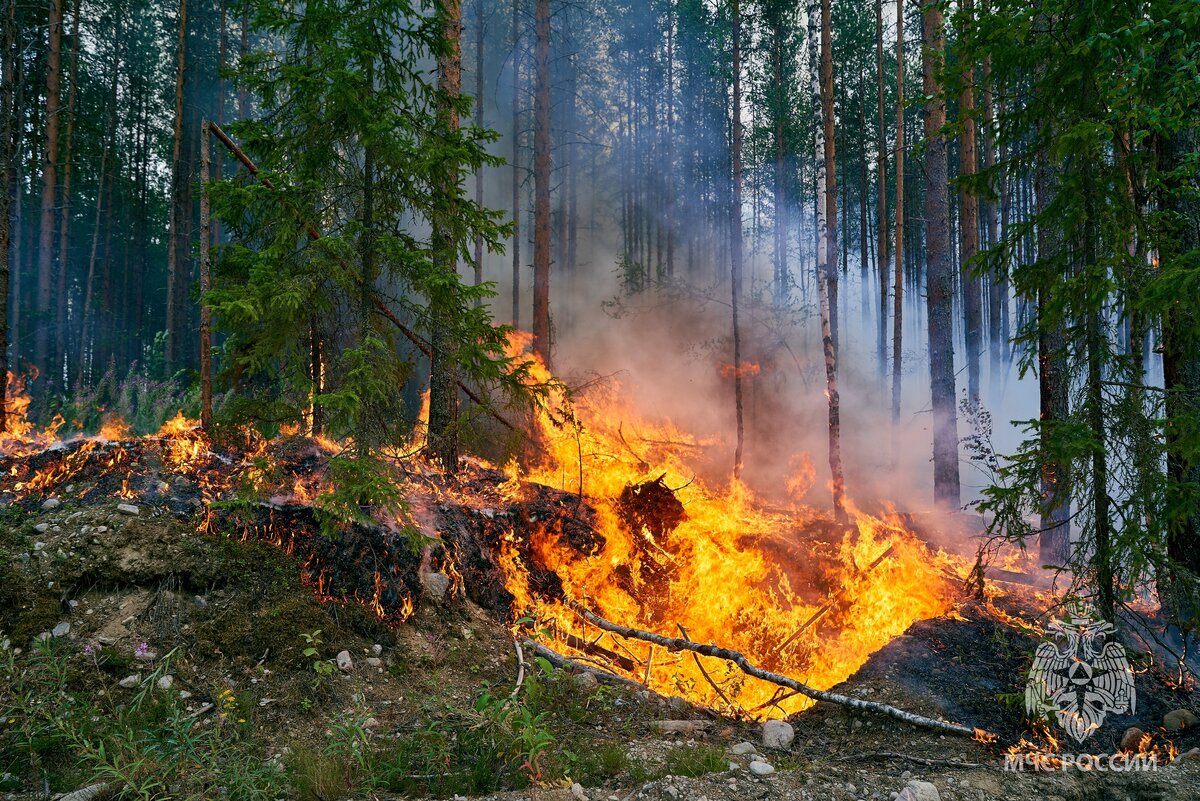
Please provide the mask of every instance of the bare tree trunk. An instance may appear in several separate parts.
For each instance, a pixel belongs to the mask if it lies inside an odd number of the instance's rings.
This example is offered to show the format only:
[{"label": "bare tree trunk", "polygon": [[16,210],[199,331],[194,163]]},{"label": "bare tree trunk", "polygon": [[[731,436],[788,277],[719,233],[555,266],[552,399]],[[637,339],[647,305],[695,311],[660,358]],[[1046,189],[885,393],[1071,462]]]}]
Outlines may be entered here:
[{"label": "bare tree trunk", "polygon": [[772,68],[774,73],[773,100],[773,132],[775,156],[774,173],[774,241],[773,252],[775,264],[774,286],[776,303],[782,304],[786,301],[788,286],[788,271],[786,227],[787,221],[785,188],[786,176],[786,150],[784,124],[787,111],[784,98],[786,89],[783,83],[783,39],[782,20],[776,19],[777,29],[772,32]]},{"label": "bare tree trunk", "polygon": [[861,62],[859,68],[859,94],[860,106],[859,113],[859,213],[860,279],[861,287],[860,296],[862,328],[864,340],[870,325],[870,304],[869,259],[868,209],[867,205],[868,187],[866,134],[867,130],[866,114],[865,72]]},{"label": "bare tree trunk", "polygon": [[184,203],[184,184],[182,152],[183,145],[184,89],[186,66],[186,55],[188,0],[180,0],[174,116],[172,161],[171,170],[171,194],[169,208],[167,254],[168,260],[167,271],[166,336],[164,359],[166,375],[172,376],[176,368],[180,337],[184,327],[185,316],[181,299],[187,279],[185,268],[180,265],[181,237],[184,224],[183,216],[187,213]]},{"label": "bare tree trunk", "polygon": [[938,75],[944,55],[943,15],[939,5],[934,2],[926,6],[923,15],[923,71],[925,155],[925,207],[927,282],[927,306],[933,424],[934,488],[935,501],[949,507],[957,507],[960,503],[955,385],[953,357],[953,267],[951,257],[946,139],[942,129],[946,121],[946,107]]},{"label": "bare tree trunk", "polygon": [[38,317],[35,332],[34,363],[51,386],[56,385],[59,373],[49,361],[50,329],[52,322],[52,291],[54,270],[55,212],[57,197],[57,174],[59,154],[61,59],[61,44],[63,21],[63,0],[50,0],[48,54],[46,88],[46,119],[45,156],[42,166],[42,187],[39,235],[36,308]]},{"label": "bare tree trunk", "polygon": [[[831,0],[820,0],[820,73],[823,133],[824,139],[824,157],[827,184],[824,198],[826,218],[826,235],[828,239],[826,280],[829,292],[831,336],[835,355],[839,346],[837,235],[838,216],[837,205],[834,94],[832,56]],[[835,498],[835,506],[840,509],[840,501]]]},{"label": "bare tree trunk", "polygon": [[[674,130],[675,80],[674,56],[675,52],[675,17],[674,0],[668,0],[667,13],[667,74],[665,149],[665,173],[666,251],[666,275],[674,276],[675,212]],[[570,261],[573,269],[574,260]]]},{"label": "bare tree trunk", "polygon": [[[809,60],[812,83],[816,138],[817,196],[815,203],[818,235],[817,258],[817,278],[818,300],[826,378],[826,393],[828,401],[829,459],[831,473],[834,510],[839,519],[844,517],[844,483],[840,446],[840,400],[837,378],[837,356],[832,327],[832,298],[829,290],[830,276],[834,271],[831,254],[836,252],[827,213],[828,200],[835,190],[829,183],[827,173],[831,160],[832,145],[826,134],[830,129],[825,111],[831,111],[831,97],[826,98],[826,89],[832,91],[832,84],[824,81],[818,73],[817,64],[824,66],[821,51],[830,40],[825,36],[817,37],[818,1],[827,9],[827,0],[809,0],[807,11]],[[822,25],[828,22],[827,15],[822,14]]]},{"label": "bare tree trunk", "polygon": [[200,171],[201,175],[199,263],[200,273],[200,295],[199,358],[201,393],[201,403],[200,416],[202,429],[209,432],[212,428],[212,414],[211,349],[210,332],[211,314],[206,295],[210,288],[210,272],[211,222],[209,190],[210,172],[210,143],[209,124],[206,119],[201,126],[200,143]]},{"label": "bare tree trunk", "polygon": [[878,120],[877,125],[877,244],[877,254],[876,263],[879,281],[879,321],[877,346],[881,389],[885,384],[887,369],[888,274],[887,189],[887,147],[886,138],[882,8],[884,0],[876,0],[875,11],[877,99]]},{"label": "bare tree trunk", "polygon": [[[964,183],[960,187],[960,278],[963,292],[966,356],[968,371],[968,397],[971,402],[978,402],[980,395],[980,360],[982,348],[982,312],[980,283],[972,274],[972,262],[979,251],[979,202],[976,193]],[[962,89],[959,99],[959,115],[962,128],[959,151],[959,176],[968,180],[977,173],[977,157],[975,120],[974,63],[964,63],[961,70]],[[974,15],[974,0],[960,0],[960,38],[968,34]]]},{"label": "bare tree trunk", "polygon": [[[428,447],[431,456],[445,472],[456,473],[458,465],[458,404],[455,341],[452,334],[455,300],[453,288],[438,291],[429,299],[432,322],[430,345],[430,379]],[[461,35],[462,21],[460,0],[439,0],[444,41],[449,45],[438,59],[438,89],[446,101],[438,110],[439,128],[457,133],[459,118],[455,103],[461,92]],[[457,271],[457,245],[452,233],[459,182],[457,171],[451,166],[444,177],[440,190],[449,201],[446,219],[434,221],[434,254],[437,269],[451,275]]]},{"label": "bare tree trunk", "polygon": [[[475,125],[481,129],[484,124],[484,112],[483,89],[485,21],[485,0],[477,0],[477,36],[475,45]],[[473,282],[476,287],[482,283],[484,243],[482,235],[477,235],[474,244]],[[483,207],[484,196],[483,173],[484,169],[481,165],[475,172],[475,201],[479,209]],[[482,298],[476,298],[476,305],[482,304]]]},{"label": "bare tree trunk", "polygon": [[534,249],[533,342],[534,350],[549,368],[551,362],[551,341],[549,299],[550,277],[550,185],[551,173],[549,48],[550,44],[550,21],[549,0],[536,0],[535,94],[535,123],[534,170],[535,192]]},{"label": "bare tree trunk", "polygon": [[897,97],[896,104],[896,154],[895,159],[896,181],[896,206],[895,219],[893,311],[892,417],[894,423],[900,418],[902,382],[902,368],[904,252],[904,181],[905,159],[904,66],[904,0],[896,0],[897,27],[896,58]]},{"label": "bare tree trunk", "polygon": [[732,189],[730,224],[732,331],[733,341],[733,374],[735,399],[736,439],[733,474],[735,479],[740,477],[743,465],[744,445],[744,413],[741,356],[741,338],[739,310],[743,276],[742,183],[742,150],[743,128],[741,118],[741,20],[739,0],[731,0],[732,44],[732,122],[731,152],[733,184]]},{"label": "bare tree trunk", "polygon": [[70,264],[70,253],[71,191],[73,160],[73,148],[76,110],[80,15],[80,0],[74,0],[71,37],[72,41],[68,82],[67,122],[63,168],[62,195],[58,248],[59,260],[55,295],[56,299],[54,360],[58,367],[56,374],[63,374],[63,386],[69,386],[70,380],[69,373],[71,365],[66,350],[68,305],[67,300],[67,275]]},{"label": "bare tree trunk", "polygon": [[14,135],[17,127],[15,123],[15,102],[16,64],[18,49],[17,41],[16,0],[7,0],[3,18],[3,31],[0,41],[2,49],[2,70],[0,92],[0,434],[8,431],[8,361],[10,250],[10,205],[16,185]]},{"label": "bare tree trunk", "polygon": [[520,100],[521,54],[520,0],[512,0],[512,44],[513,72],[512,103],[512,218],[513,229],[512,242],[512,308],[511,321],[514,328],[520,327],[521,283],[521,231],[520,222],[522,213],[521,202],[520,148],[521,134]]},{"label": "bare tree trunk", "polygon": [[[992,402],[999,400],[1002,373],[1001,356],[1002,352],[1001,323],[1001,298],[1007,287],[999,280],[999,275],[994,274],[990,282],[988,323],[989,327],[989,371]],[[995,123],[994,90],[992,84],[990,56],[983,63],[983,88],[985,144],[983,159],[985,170],[990,174],[995,166]],[[989,247],[995,247],[999,237],[999,204],[990,198],[986,206],[986,228]],[[993,180],[991,184],[1001,193],[1005,191],[1003,175],[997,180]],[[1007,274],[1007,260],[1002,269]]]},{"label": "bare tree trunk", "polygon": [[[243,0],[243,8],[240,23],[240,30],[239,53],[240,60],[244,60],[249,52],[249,21],[248,14],[249,2]],[[238,113],[240,119],[247,119],[249,115],[249,100],[247,87],[244,81],[240,81],[238,89]]]}]

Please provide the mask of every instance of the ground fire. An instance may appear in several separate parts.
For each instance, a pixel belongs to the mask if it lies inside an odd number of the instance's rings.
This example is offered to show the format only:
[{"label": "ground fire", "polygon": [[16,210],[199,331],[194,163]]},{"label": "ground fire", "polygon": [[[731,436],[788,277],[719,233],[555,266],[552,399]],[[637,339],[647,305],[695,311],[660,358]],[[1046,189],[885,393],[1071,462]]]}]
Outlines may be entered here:
[{"label": "ground fire", "polygon": [[[560,653],[725,713],[755,718],[791,713],[812,704],[811,698],[745,676],[727,662],[625,640],[588,624],[572,609],[575,603],[617,623],[734,647],[762,667],[825,690],[847,678],[872,654],[915,621],[946,614],[957,591],[962,564],[918,540],[896,514],[872,515],[854,509],[850,526],[838,525],[832,515],[795,503],[786,508],[767,505],[743,482],[716,487],[697,478],[687,459],[698,440],[668,423],[648,423],[621,402],[618,387],[609,385],[570,399],[556,391],[535,418],[534,455],[524,469],[515,460],[500,470],[475,460],[459,481],[413,481],[409,509],[400,516],[345,528],[336,539],[321,536],[313,504],[329,486],[324,465],[343,445],[299,436],[293,428],[271,442],[246,432],[216,445],[180,414],[154,435],[136,439],[115,419],[94,436],[61,437],[58,422],[39,430],[21,415],[3,445],[1,490],[8,501],[34,505],[49,497],[102,498],[110,496],[169,508],[277,545],[301,558],[305,580],[322,599],[362,602],[382,618],[401,623],[412,613],[422,575],[439,572],[525,635],[537,631]],[[423,556],[415,556],[405,533],[415,529],[427,537]],[[513,354],[530,358],[525,337],[512,340]],[[535,379],[549,381],[551,375],[535,362]]]}]

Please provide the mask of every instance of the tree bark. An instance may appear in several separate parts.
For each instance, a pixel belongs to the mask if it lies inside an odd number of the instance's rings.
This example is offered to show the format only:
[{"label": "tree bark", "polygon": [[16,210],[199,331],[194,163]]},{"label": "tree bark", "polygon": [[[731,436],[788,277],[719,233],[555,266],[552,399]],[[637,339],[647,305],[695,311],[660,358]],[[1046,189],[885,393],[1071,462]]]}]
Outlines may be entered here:
[{"label": "tree bark", "polygon": [[[844,483],[840,445],[840,398],[837,379],[837,354],[832,325],[833,300],[830,290],[830,276],[836,272],[831,257],[836,252],[827,213],[834,190],[828,183],[828,168],[831,163],[832,144],[825,136],[830,127],[825,113],[832,111],[832,97],[826,98],[826,89],[832,92],[832,84],[823,80],[816,67],[825,61],[820,52],[830,40],[817,34],[818,1],[827,9],[827,0],[808,0],[808,44],[813,97],[816,139],[817,195],[816,208],[818,240],[817,253],[817,288],[828,405],[828,427],[829,461],[831,472],[833,510],[839,519],[844,518]],[[827,23],[826,15],[822,14],[822,24]]]},{"label": "tree bark", "polygon": [[178,361],[177,357],[185,317],[182,298],[187,280],[186,270],[180,263],[182,243],[183,216],[189,212],[183,204],[185,199],[182,151],[183,147],[184,87],[187,61],[186,48],[188,25],[188,0],[180,0],[173,135],[167,252],[166,336],[164,358],[165,370],[168,377],[174,374]]},{"label": "tree bark", "polygon": [[520,191],[521,182],[520,165],[521,118],[520,117],[521,38],[520,16],[521,4],[520,0],[512,0],[512,47],[513,69],[512,100],[512,200],[512,306],[511,323],[514,328],[520,327],[521,282],[521,217],[522,213]]},{"label": "tree bark", "polygon": [[201,181],[200,212],[199,268],[200,300],[199,357],[201,393],[200,410],[201,428],[208,433],[212,428],[212,416],[211,347],[210,334],[211,314],[207,301],[207,294],[210,288],[210,274],[211,222],[209,190],[210,170],[210,146],[209,123],[205,120],[201,125],[200,144],[200,177]]},{"label": "tree bark", "polygon": [[7,0],[3,16],[3,30],[0,36],[0,45],[3,49],[0,94],[0,433],[8,432],[8,384],[9,362],[8,358],[10,253],[10,206],[15,186],[14,142],[16,106],[15,98],[17,39],[16,0]]},{"label": "tree bark", "polygon": [[535,109],[534,178],[535,184],[533,334],[533,348],[548,368],[551,363],[551,340],[549,298],[550,284],[550,185],[551,173],[549,53],[550,43],[550,19],[549,0],[536,0],[535,92]]},{"label": "tree bark", "polygon": [[[996,271],[992,276],[989,291],[988,337],[989,343],[989,372],[992,403],[997,403],[1002,385],[1002,364],[1003,340],[1001,334],[1001,299],[1008,289]],[[995,112],[990,57],[986,57],[983,64],[984,140],[984,167],[990,176],[995,166]],[[990,196],[986,206],[986,229],[989,248],[996,247],[999,236],[999,203]],[[997,180],[992,180],[992,188],[1003,194],[1005,190],[1004,178],[1002,173]],[[1007,275],[1007,259],[1000,268]]]},{"label": "tree bark", "polygon": [[70,236],[74,131],[75,131],[80,20],[80,0],[74,0],[71,39],[71,51],[68,81],[67,123],[63,164],[62,197],[58,249],[59,261],[55,294],[56,301],[54,353],[55,362],[62,370],[64,386],[69,386],[71,362],[66,351],[66,340],[68,325],[67,276],[70,265]]},{"label": "tree bark", "polygon": [[732,190],[730,222],[732,328],[733,348],[733,372],[736,427],[736,441],[733,474],[735,479],[739,478],[743,467],[744,445],[744,413],[739,310],[743,276],[742,183],[742,148],[743,128],[741,118],[741,20],[739,0],[731,0],[732,44],[732,118],[731,136]]},{"label": "tree bark", "polygon": [[960,499],[953,340],[953,270],[950,240],[946,137],[942,130],[946,122],[946,105],[938,75],[944,52],[943,15],[937,0],[933,0],[923,10],[923,70],[925,157],[925,207],[927,282],[927,308],[933,424],[934,495],[936,502],[949,507],[959,507]]},{"label": "tree bark", "polygon": [[[458,465],[458,406],[455,340],[452,334],[454,307],[453,287],[437,291],[430,299],[431,312],[429,426],[427,442],[430,456],[447,473],[456,473]],[[455,104],[461,92],[461,32],[462,24],[460,0],[441,0],[440,8],[443,36],[447,46],[438,63],[438,89],[446,101],[439,109],[439,128],[457,134],[460,119]],[[435,222],[434,239],[435,267],[448,274],[457,272],[457,245],[452,230],[460,178],[453,167],[448,167],[441,190],[447,200],[447,218]]]},{"label": "tree bark", "polygon": [[[968,399],[976,404],[980,397],[980,360],[982,347],[982,312],[980,283],[972,274],[973,261],[979,251],[979,201],[974,189],[962,182],[959,191],[960,215],[959,225],[960,239],[960,277],[963,299],[966,358],[968,370]],[[959,114],[962,131],[959,146],[959,178],[968,180],[977,173],[977,155],[975,118],[974,63],[968,61],[961,66],[962,88],[959,99]],[[959,34],[960,42],[968,35],[973,24],[974,0],[961,0]]]},{"label": "tree bark", "polygon": [[36,307],[38,317],[35,332],[34,361],[43,378],[52,386],[56,385],[59,372],[49,361],[50,329],[52,322],[52,292],[54,271],[55,213],[57,201],[57,176],[59,151],[61,60],[61,44],[63,21],[63,0],[50,0],[48,52],[47,58],[45,155],[42,166],[42,186],[39,235]]},{"label": "tree bark", "polygon": [[[485,19],[485,0],[477,0],[477,36],[475,44],[475,116],[474,123],[476,127],[482,128],[484,124],[483,78],[484,72],[484,39],[486,30]],[[473,284],[478,287],[483,281],[483,263],[484,243],[482,235],[477,235],[474,243]],[[482,165],[475,173],[475,201],[479,209],[483,207],[484,194],[483,173],[484,169]],[[476,298],[476,306],[482,304],[482,298]]]},{"label": "tree bark", "polygon": [[888,272],[887,189],[887,156],[883,46],[882,0],[876,0],[875,11],[875,44],[877,88],[877,152],[876,156],[877,172],[877,250],[876,263],[879,281],[879,311],[877,347],[881,389],[885,384],[887,370]]},{"label": "tree bark", "polygon": [[837,204],[834,94],[832,54],[831,0],[820,0],[821,35],[820,40],[820,80],[824,145],[824,159],[827,185],[824,198],[826,219],[826,235],[828,239],[826,256],[827,264],[826,279],[829,297],[831,336],[835,356],[839,347],[837,236],[838,215]]},{"label": "tree bark", "polygon": [[904,178],[905,156],[904,69],[904,0],[896,0],[897,28],[896,51],[896,71],[897,89],[896,112],[896,151],[895,159],[896,181],[896,199],[894,253],[892,395],[892,421],[897,423],[900,417],[902,384],[903,294],[904,264]]}]

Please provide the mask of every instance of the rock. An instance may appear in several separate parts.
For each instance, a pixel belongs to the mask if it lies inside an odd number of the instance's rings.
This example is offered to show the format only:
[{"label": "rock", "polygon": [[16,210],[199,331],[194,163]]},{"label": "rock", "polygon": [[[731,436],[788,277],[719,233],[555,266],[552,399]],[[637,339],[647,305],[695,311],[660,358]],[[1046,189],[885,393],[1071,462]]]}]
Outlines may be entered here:
[{"label": "rock", "polygon": [[651,728],[661,733],[670,734],[670,733],[692,735],[703,733],[711,727],[711,721],[675,720],[659,720],[651,722]]},{"label": "rock", "polygon": [[374,668],[378,668],[382,666],[382,660],[377,657],[367,657],[366,660],[367,665]]},{"label": "rock", "polygon": [[117,511],[123,514],[133,516],[140,515],[140,508],[136,505],[125,503],[117,504]]},{"label": "rock", "polygon": [[363,728],[368,730],[376,728],[381,724],[376,718],[372,717],[368,717],[363,723]]},{"label": "rock", "polygon": [[175,680],[171,674],[163,674],[156,682],[158,688],[165,691],[171,689]]},{"label": "rock", "polygon": [[1177,765],[1189,761],[1200,761],[1200,747],[1195,747],[1181,754],[1170,764]]},{"label": "rock", "polygon": [[451,584],[449,577],[445,574],[437,571],[422,571],[419,576],[424,594],[433,601],[439,601],[444,600],[450,588]]},{"label": "rock", "polygon": [[763,723],[761,736],[764,747],[772,749],[788,749],[794,741],[794,728],[785,721],[777,720],[769,720]]},{"label": "rock", "polygon": [[55,510],[61,506],[61,501],[56,498],[49,498],[42,503],[41,508],[42,510],[49,511]]},{"label": "rock", "polygon": [[53,637],[58,638],[65,637],[70,631],[70,624],[64,621],[59,623],[53,628],[51,633]]},{"label": "rock", "polygon": [[1146,734],[1139,728],[1134,726],[1128,728],[1124,733],[1120,741],[1119,750],[1125,752],[1136,752],[1141,741]]},{"label": "rock", "polygon": [[62,796],[58,801],[93,801],[104,795],[109,786],[104,783],[99,783],[84,787]]},{"label": "rock", "polygon": [[1163,720],[1165,729],[1169,732],[1175,732],[1194,728],[1200,725],[1200,718],[1188,709],[1178,709],[1170,712],[1165,715]]},{"label": "rock", "polygon": [[740,756],[752,755],[756,753],[756,749],[754,745],[747,741],[742,741],[731,747],[730,752],[735,755]]},{"label": "rock", "polygon": [[898,796],[896,801],[940,801],[940,795],[936,786],[929,782],[918,780],[911,780],[903,789]]},{"label": "rock", "polygon": [[192,600],[194,605],[198,608],[203,609],[208,607],[208,602],[203,596],[195,595]]},{"label": "rock", "polygon": [[37,533],[46,533],[50,528],[50,523],[42,523],[36,524],[34,528]]},{"label": "rock", "polygon": [[759,760],[755,760],[750,762],[749,769],[752,774],[759,777],[769,776],[775,772],[775,768],[768,763]]},{"label": "rock", "polygon": [[46,547],[46,543],[39,541],[35,541],[32,549],[36,552],[40,552]]},{"label": "rock", "polygon": [[179,698],[182,700],[186,700],[192,698],[192,693],[182,689],[179,693]]},{"label": "rock", "polygon": [[599,682],[595,675],[589,671],[584,671],[572,675],[571,679],[576,688],[585,694],[589,694],[595,691],[599,686]]},{"label": "rock", "polygon": [[570,788],[570,793],[572,797],[578,801],[587,801],[587,796],[581,784],[577,783],[573,783]]},{"label": "rock", "polygon": [[372,645],[371,650],[372,654],[377,657],[381,656],[383,651],[383,647],[381,644],[377,643]]},{"label": "rock", "polygon": [[337,667],[343,672],[349,672],[353,671],[354,667],[353,661],[349,651],[343,650],[337,654],[336,659]]},{"label": "rock", "polygon": [[845,786],[845,791],[851,795],[857,795],[858,789],[855,785],[851,783],[847,783]]},{"label": "rock", "polygon": [[131,689],[138,686],[140,684],[141,680],[140,674],[131,674],[120,680],[118,684],[121,688]]}]

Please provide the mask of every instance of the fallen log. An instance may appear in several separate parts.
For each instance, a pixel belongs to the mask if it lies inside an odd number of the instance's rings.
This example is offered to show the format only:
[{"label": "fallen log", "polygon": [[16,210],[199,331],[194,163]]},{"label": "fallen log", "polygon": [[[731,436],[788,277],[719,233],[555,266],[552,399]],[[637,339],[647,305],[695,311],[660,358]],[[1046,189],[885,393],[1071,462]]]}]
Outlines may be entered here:
[{"label": "fallen log", "polygon": [[591,673],[599,682],[624,687],[636,692],[646,689],[639,683],[612,673],[578,663],[530,639],[526,639],[522,645],[527,649],[531,649],[535,655],[544,658],[553,666],[566,671]]},{"label": "fallen log", "polygon": [[586,621],[602,629],[627,638],[637,639],[662,646],[672,651],[684,650],[733,662],[747,675],[794,690],[814,700],[837,704],[861,711],[882,714],[916,726],[990,742],[998,739],[996,735],[981,729],[915,714],[887,704],[868,701],[810,687],[792,678],[756,667],[742,653],[710,644],[698,644],[685,639],[664,636],[620,625],[607,620],[576,604],[571,604],[572,609]]}]

